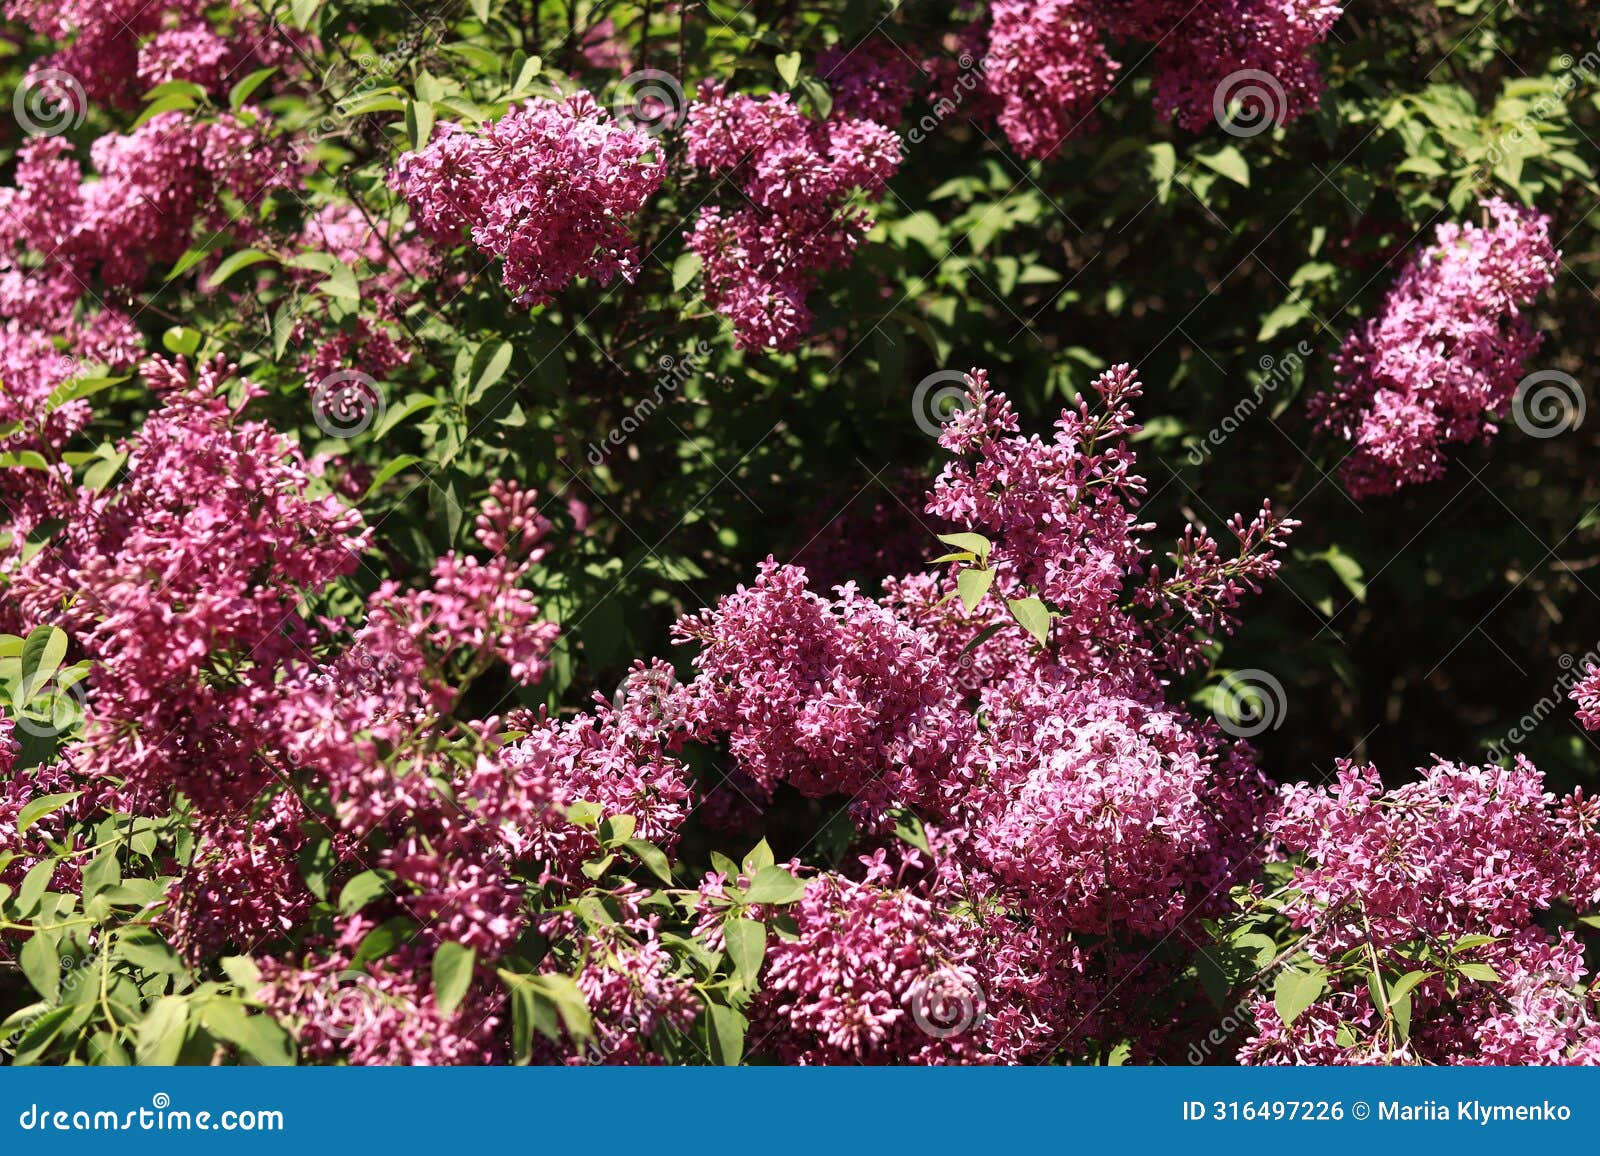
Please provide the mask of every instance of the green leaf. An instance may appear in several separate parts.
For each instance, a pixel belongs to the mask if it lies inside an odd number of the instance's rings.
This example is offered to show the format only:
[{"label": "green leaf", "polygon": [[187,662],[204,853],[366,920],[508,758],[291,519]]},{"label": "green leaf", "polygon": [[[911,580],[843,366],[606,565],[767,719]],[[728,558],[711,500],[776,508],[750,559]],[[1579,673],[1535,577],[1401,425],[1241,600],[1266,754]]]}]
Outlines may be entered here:
[{"label": "green leaf", "polygon": [[148,104],[127,129],[130,133],[154,118],[168,111],[187,110],[195,106],[195,99],[188,92],[173,92]]},{"label": "green leaf", "polygon": [[386,463],[374,476],[362,499],[363,505],[387,482],[400,472],[421,462],[422,459],[414,455],[402,454]]},{"label": "green leaf", "polygon": [[654,876],[665,884],[672,885],[672,876],[670,863],[664,852],[654,844],[648,841],[637,839],[627,839],[621,845],[641,861]]},{"label": "green leaf", "polygon": [[674,261],[671,271],[673,292],[680,292],[691,283],[700,272],[702,267],[701,259],[698,254],[686,250]]},{"label": "green leaf", "polygon": [[1027,597],[1020,599],[1008,600],[1007,605],[1014,619],[1041,644],[1048,644],[1050,624],[1050,612],[1037,597]]},{"label": "green leaf", "polygon": [[909,811],[902,810],[891,813],[894,819],[896,836],[906,843],[926,853],[931,853],[931,848],[923,825],[919,817]]},{"label": "green leaf", "polygon": [[31,450],[23,450],[4,453],[0,453],[0,468],[15,468],[45,470],[49,468],[48,463],[41,453]]},{"label": "green leaf", "polygon": [[1419,984],[1436,973],[1429,970],[1417,970],[1406,974],[1388,986],[1388,994],[1391,1004],[1396,1000],[1406,996]]},{"label": "green leaf", "polygon": [[483,343],[472,360],[470,371],[470,387],[462,399],[464,404],[472,404],[480,399],[504,377],[513,357],[513,348],[510,342],[498,340]]},{"label": "green leaf", "polygon": [[172,1066],[177,1060],[188,1034],[189,1005],[187,1000],[176,996],[163,996],[155,1002],[138,1026],[136,1056],[141,1065]]},{"label": "green leaf", "polygon": [[943,543],[971,553],[977,557],[981,566],[986,566],[992,543],[985,536],[971,532],[959,532],[955,533],[937,535],[937,539]]},{"label": "green leaf", "polygon": [[67,635],[59,629],[51,626],[40,626],[31,631],[24,643],[21,655],[20,677],[24,686],[30,690],[37,689],[40,684],[47,682],[56,674],[67,651],[68,643]]},{"label": "green leaf", "polygon": [[1394,1020],[1399,1037],[1403,1041],[1409,1039],[1412,1011],[1412,998],[1409,992],[1398,997],[1391,994],[1390,1001],[1390,1012]]},{"label": "green leaf", "polygon": [[723,929],[729,957],[734,966],[736,976],[746,991],[756,991],[759,973],[765,956],[767,937],[765,925],[758,921],[731,916],[724,920]]},{"label": "green leaf", "polygon": [[243,1058],[264,1066],[290,1066],[294,1060],[288,1033],[271,1017],[264,1014],[249,1014],[242,1003],[225,999],[217,999],[206,1003],[200,1017],[201,1026],[217,1038],[235,1046]]},{"label": "green leaf", "polygon": [[1326,988],[1326,974],[1320,970],[1309,972],[1286,968],[1278,977],[1274,987],[1274,1005],[1281,1020],[1287,1026],[1291,1025],[1303,1012],[1313,1004]]},{"label": "green leaf", "polygon": [[525,1062],[531,1055],[533,1031],[559,1042],[563,1030],[580,1044],[592,1035],[592,1018],[581,991],[570,977],[556,972],[527,977],[502,969],[498,973],[511,990],[513,998],[513,1048],[520,1062]]},{"label": "green leaf", "polygon": [[[53,411],[63,405],[92,396],[97,393],[128,380],[128,375],[113,376],[94,375],[72,378],[64,382],[53,391],[47,401],[47,409]],[[100,451],[107,453],[113,453],[109,446],[101,446]]]},{"label": "green leaf", "polygon": [[570,805],[567,809],[565,816],[568,822],[580,827],[597,827],[602,815],[602,809],[599,804],[586,801],[580,801]]},{"label": "green leaf", "polygon": [[744,894],[747,903],[762,903],[785,904],[798,901],[805,892],[805,884],[782,867],[765,865],[756,872],[749,887]]},{"label": "green leaf", "polygon": [[738,1066],[742,1060],[748,1021],[744,1015],[735,1009],[719,1004],[711,1004],[707,1006],[708,1020],[708,1033],[713,1062],[723,1066]]},{"label": "green leaf", "polygon": [[206,290],[215,290],[236,273],[244,269],[260,263],[274,260],[273,255],[254,249],[247,249],[230,254],[220,262],[205,283]]},{"label": "green leaf", "polygon": [[416,934],[416,926],[413,920],[404,916],[396,916],[377,926],[363,938],[351,960],[349,971],[361,971],[368,963],[385,957]]},{"label": "green leaf", "polygon": [[34,865],[24,877],[17,893],[17,913],[19,917],[26,917],[32,913],[44,894],[57,865],[55,858],[44,858]]},{"label": "green leaf", "polygon": [[187,357],[193,355],[199,348],[203,336],[198,331],[180,326],[173,326],[165,330],[162,337],[163,346],[171,353]]},{"label": "green leaf", "polygon": [[208,246],[203,246],[190,249],[183,253],[166,275],[164,279],[169,282],[181,276],[210,255],[212,249]]},{"label": "green leaf", "polygon": [[793,88],[797,81],[803,58],[799,52],[791,52],[778,55],[775,61],[776,70],[787,88]]},{"label": "green leaf", "polygon": [[766,839],[764,838],[744,857],[740,873],[747,875],[753,875],[762,868],[772,866],[775,862],[775,857]]},{"label": "green leaf", "polygon": [[427,144],[432,132],[435,116],[433,105],[426,100],[412,100],[407,102],[405,116],[408,139],[413,150],[420,150]]},{"label": "green leaf", "polygon": [[1464,963],[1457,965],[1456,971],[1464,978],[1485,982],[1499,982],[1501,978],[1492,966],[1484,963]]},{"label": "green leaf", "polygon": [[446,941],[439,946],[432,961],[432,977],[435,1003],[442,1014],[449,1015],[459,1007],[469,988],[473,977],[476,959],[475,950],[452,941]]},{"label": "green leaf", "polygon": [[968,568],[961,571],[957,579],[957,587],[960,598],[969,613],[980,603],[992,584],[995,572],[991,569]]},{"label": "green leaf", "polygon": [[16,822],[16,837],[20,838],[34,823],[66,806],[82,794],[81,790],[47,795],[31,800],[18,811]]},{"label": "green leaf", "polygon": [[83,872],[81,889],[83,898],[87,900],[121,882],[121,865],[115,848],[108,848],[97,856]]},{"label": "green leaf", "polygon": [[598,833],[601,843],[608,847],[624,843],[633,836],[637,821],[633,815],[621,814],[606,819],[600,824]]},{"label": "green leaf", "polygon": [[264,82],[277,71],[277,66],[269,66],[252,72],[231,87],[228,98],[229,107],[235,111],[239,109],[260,86]]},{"label": "green leaf", "polygon": [[1250,179],[1248,163],[1236,147],[1229,145],[1210,155],[1198,155],[1195,159],[1225,177],[1244,187],[1249,187]]},{"label": "green leaf", "polygon": [[360,910],[373,900],[390,893],[389,885],[395,878],[394,872],[386,869],[375,869],[359,873],[347,882],[340,893],[338,906],[341,914],[348,915]]},{"label": "green leaf", "polygon": [[55,942],[51,937],[36,930],[23,944],[18,955],[18,962],[25,976],[36,991],[53,1005],[60,996],[60,959]]},{"label": "green leaf", "polygon": [[[401,405],[389,410],[374,431],[374,438],[381,438],[408,418],[418,412],[441,404],[440,399],[429,395],[416,393],[408,396]],[[422,459],[411,458],[412,463]]]},{"label": "green leaf", "polygon": [[157,932],[148,928],[129,928],[120,933],[116,940],[116,957],[141,971],[149,974],[186,975],[187,969],[176,953]]}]

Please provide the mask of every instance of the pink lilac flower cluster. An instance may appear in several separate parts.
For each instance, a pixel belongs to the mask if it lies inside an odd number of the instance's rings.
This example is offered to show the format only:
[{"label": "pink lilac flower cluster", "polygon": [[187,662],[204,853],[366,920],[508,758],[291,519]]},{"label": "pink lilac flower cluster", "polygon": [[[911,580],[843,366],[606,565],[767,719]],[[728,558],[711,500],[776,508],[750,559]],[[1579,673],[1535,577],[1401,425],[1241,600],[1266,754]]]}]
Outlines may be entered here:
[{"label": "pink lilac flower cluster", "polygon": [[429,145],[400,157],[390,180],[410,204],[418,230],[436,241],[450,245],[468,238],[481,252],[504,261],[503,282],[520,304],[544,304],[576,277],[591,277],[606,285],[619,276],[631,281],[640,261],[628,226],[660,184],[664,169],[650,135],[613,120],[587,93],[579,93],[562,101],[527,100],[475,134],[454,123],[439,124]]},{"label": "pink lilac flower cluster", "polygon": [[863,860],[866,876],[859,881],[831,873],[811,880],[792,914],[797,937],[777,940],[770,949],[759,1002],[752,1018],[752,1047],[789,1064],[942,1063],[983,1060],[982,997],[978,968],[973,963],[981,945],[974,929],[931,902],[895,885],[893,869],[880,858]]},{"label": "pink lilac flower cluster", "polygon": [[[1221,911],[1226,885],[1251,867],[1270,796],[1247,748],[1165,701],[1162,634],[1194,628],[1161,611],[1192,602],[1218,631],[1232,626],[1226,611],[1248,580],[1270,578],[1290,524],[1265,515],[1258,532],[1244,536],[1249,554],[1226,563],[1204,548],[1206,582],[1156,577],[1133,512],[1143,489],[1127,445],[1137,384],[1125,366],[1097,381],[1105,411],[1068,410],[1053,442],[1021,436],[1010,403],[974,372],[967,408],[946,426],[945,446],[969,458],[948,466],[928,502],[928,512],[989,540],[995,593],[969,610],[948,600],[959,562],[943,575],[898,579],[874,602],[846,584],[830,600],[812,592],[802,571],[768,562],[756,582],[679,625],[679,638],[700,643],[683,718],[692,738],[725,744],[739,771],[764,792],[783,781],[807,795],[842,794],[868,832],[907,806],[934,824],[937,867],[889,892],[815,883],[815,927],[804,922],[779,1012],[807,1028],[795,1057],[866,1060],[988,1057],[1007,1062],[1036,1061],[1114,1030],[1162,986],[1146,946],[1194,916]],[[886,979],[843,982],[831,966],[805,967],[797,956],[826,961],[836,952],[823,928],[909,920],[942,946],[925,959],[866,969]],[[907,998],[942,952],[990,1009],[970,1038],[901,1034]],[[1011,620],[1002,600],[1033,592],[1060,614],[1044,647]],[[944,926],[957,909],[967,913],[961,928]],[[849,949],[868,952],[865,930]]]},{"label": "pink lilac flower cluster", "polygon": [[[1582,945],[1568,932],[1548,933],[1538,919],[1559,900],[1590,911],[1600,897],[1600,812],[1580,791],[1559,801],[1545,791],[1541,774],[1520,756],[1512,767],[1435,764],[1414,782],[1386,793],[1375,769],[1342,762],[1334,785],[1320,791],[1304,785],[1286,789],[1281,812],[1270,826],[1284,853],[1305,857],[1294,871],[1287,913],[1306,955],[1323,966],[1358,951],[1363,966],[1336,974],[1312,1008],[1286,1026],[1269,998],[1255,1002],[1256,1035],[1242,1048],[1241,1059],[1255,1063],[1600,1063],[1600,1007],[1586,985]],[[1392,979],[1420,970],[1427,974],[1410,990],[1409,1030],[1391,1029],[1366,979],[1373,966]],[[1451,976],[1449,965],[1423,963],[1422,951],[1453,951],[1470,969]]]},{"label": "pink lilac flower cluster", "polygon": [[835,110],[851,117],[863,118],[891,127],[899,124],[912,95],[912,86],[921,68],[916,61],[890,39],[873,35],[849,47],[841,45],[830,48],[819,55],[815,64],[815,72],[829,87]]},{"label": "pink lilac flower cluster", "polygon": [[[289,442],[263,423],[240,421],[224,390],[233,368],[220,360],[192,373],[184,363],[155,359],[146,378],[166,402],[120,450],[128,456],[123,480],[105,491],[58,485],[40,493],[35,508],[15,512],[17,528],[30,529],[55,518],[65,523],[48,548],[22,559],[16,544],[7,609],[25,623],[56,622],[98,663],[87,733],[79,749],[83,765],[158,791],[174,785],[211,798],[250,798],[259,788],[259,771],[251,771],[254,699],[273,668],[309,643],[295,612],[304,588],[318,589],[354,568],[370,537],[358,514],[331,497],[314,497],[304,460]],[[211,676],[214,662],[254,661],[258,675],[228,687]]]},{"label": "pink lilac flower cluster", "polygon": [[1050,157],[1071,137],[1094,128],[1096,109],[1113,90],[1121,65],[1109,55],[1111,45],[1151,45],[1155,60],[1154,99],[1158,111],[1193,132],[1204,128],[1234,96],[1255,102],[1244,114],[1283,124],[1314,106],[1322,91],[1321,75],[1310,53],[1328,34],[1342,7],[1332,0],[1121,0],[1095,5],[1080,0],[999,0],[989,6],[988,40],[982,63],[991,110],[1014,147],[1025,156]]},{"label": "pink lilac flower cluster", "polygon": [[[102,305],[102,294],[139,289],[153,271],[164,270],[188,248],[196,223],[248,237],[263,196],[290,183],[299,171],[288,148],[232,114],[205,122],[175,111],[158,114],[127,135],[101,135],[90,148],[93,178],[84,172],[64,137],[39,138],[22,146],[13,185],[0,190],[0,320],[53,337],[61,336],[86,357],[125,367],[137,359],[141,341],[129,315]],[[249,211],[230,211],[219,195],[226,190]]]},{"label": "pink lilac flower cluster", "polygon": [[1584,671],[1583,675],[1572,689],[1570,696],[1578,707],[1577,716],[1581,724],[1588,730],[1600,730],[1600,666],[1591,665]]},{"label": "pink lilac flower cluster", "polygon": [[1358,498],[1391,494],[1406,485],[1434,480],[1444,474],[1447,445],[1487,440],[1511,401],[1526,362],[1542,341],[1524,312],[1553,282],[1560,258],[1551,242],[1548,217],[1492,197],[1481,204],[1486,223],[1446,223],[1438,226],[1433,244],[1412,257],[1388,293],[1378,314],[1348,333],[1336,361],[1338,385],[1313,399],[1309,410],[1321,428],[1352,443],[1340,473],[1348,490]]},{"label": "pink lilac flower cluster", "polygon": [[877,198],[900,163],[900,145],[893,131],[876,121],[839,110],[823,121],[808,116],[784,93],[756,97],[728,93],[721,83],[707,81],[689,110],[685,129],[688,163],[709,175],[730,181],[740,194],[732,207],[715,204],[702,209],[688,237],[689,249],[701,258],[707,303],[732,322],[740,348],[781,351],[796,348],[815,320],[806,300],[821,271],[845,265],[870,226],[870,216],[850,204],[855,193]]},{"label": "pink lilac flower cluster", "polygon": [[207,4],[196,0],[7,0],[3,12],[44,39],[70,43],[40,60],[37,67],[71,74],[89,99],[125,105],[161,83],[178,80],[199,84],[218,96],[252,69],[281,63],[292,56],[293,46],[282,26],[265,23],[250,11],[233,12],[227,30],[215,28],[205,16]]}]

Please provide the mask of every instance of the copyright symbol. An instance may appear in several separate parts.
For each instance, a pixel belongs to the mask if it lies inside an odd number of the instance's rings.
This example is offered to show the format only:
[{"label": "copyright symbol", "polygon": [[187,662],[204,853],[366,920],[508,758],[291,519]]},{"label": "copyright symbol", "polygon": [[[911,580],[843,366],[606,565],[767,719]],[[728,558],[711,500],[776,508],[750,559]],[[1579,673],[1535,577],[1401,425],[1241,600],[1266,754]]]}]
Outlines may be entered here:
[{"label": "copyright symbol", "polygon": [[1353,1105],[1351,1110],[1353,1118],[1357,1120],[1365,1120],[1369,1118],[1371,1110],[1369,1104],[1364,1101],[1356,1101]]}]

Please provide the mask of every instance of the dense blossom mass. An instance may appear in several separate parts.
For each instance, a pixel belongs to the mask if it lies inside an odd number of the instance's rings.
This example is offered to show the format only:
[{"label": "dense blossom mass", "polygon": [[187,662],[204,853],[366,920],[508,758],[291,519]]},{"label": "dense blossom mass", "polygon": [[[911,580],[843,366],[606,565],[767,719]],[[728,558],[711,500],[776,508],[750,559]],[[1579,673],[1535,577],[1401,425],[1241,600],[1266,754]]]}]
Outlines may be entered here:
[{"label": "dense blossom mass", "polygon": [[1391,493],[1406,485],[1436,479],[1444,473],[1446,445],[1488,439],[1510,404],[1524,369],[1542,340],[1524,311],[1553,283],[1560,257],[1551,244],[1548,217],[1493,197],[1481,205],[1487,223],[1444,223],[1437,228],[1433,244],[1410,259],[1387,295],[1380,312],[1348,333],[1336,360],[1338,386],[1312,400],[1312,413],[1322,427],[1352,443],[1340,472],[1346,485],[1357,498]]},{"label": "dense blossom mass", "polygon": [[[1188,134],[1247,135],[1309,116],[1350,59],[1318,61],[1342,6],[1329,0],[1004,0],[860,27],[787,11],[752,37],[688,4],[550,27],[448,4],[399,36],[365,6],[2,0],[19,132],[0,141],[0,1055],[8,1062],[420,1064],[1006,1064],[1171,1062],[1203,1039],[1242,1063],[1600,1064],[1600,1008],[1582,929],[1600,915],[1600,805],[1583,789],[1558,793],[1530,760],[1432,763],[1408,779],[1343,759],[1323,782],[1277,786],[1270,747],[1223,709],[1235,649],[1291,648],[1276,621],[1240,640],[1246,602],[1278,583],[1323,626],[1304,663],[1333,669],[1327,569],[1362,603],[1368,576],[1299,510],[1306,491],[1264,469],[1205,494],[1161,455],[1196,435],[1208,374],[1178,279],[1138,301],[1089,272],[1104,220],[1068,216],[1113,177],[1162,223],[1282,179],[1288,132],[1251,153],[1222,141],[1112,140],[1081,173],[1058,158],[1128,113],[1126,88]],[[1480,220],[1440,224],[1337,354],[1316,367],[1315,423],[1351,445],[1341,476],[1358,499],[1440,476],[1449,444],[1487,440],[1541,343],[1529,314],[1561,264],[1543,214],[1484,193]],[[994,366],[916,379],[916,367],[1043,333],[1051,309],[1118,326]],[[1169,389],[1144,397],[1156,370],[1096,359],[1151,317],[1186,340]],[[1600,731],[1600,668],[1584,662],[1570,693],[1581,726]],[[1341,275],[1331,257],[1293,280],[1296,293]],[[1377,209],[1344,239],[1387,237]],[[1214,1045],[1226,1008],[1243,1027]]]},{"label": "dense blossom mass", "polygon": [[606,285],[617,277],[632,278],[640,260],[627,224],[661,183],[663,169],[645,132],[616,122],[586,93],[580,93],[563,101],[529,100],[476,133],[449,122],[440,124],[427,147],[401,157],[392,175],[395,186],[412,205],[418,229],[438,242],[453,243],[468,237],[476,248],[504,262],[503,281],[519,303],[542,304],[576,277],[591,277]]},{"label": "dense blossom mass", "polygon": [[[870,217],[850,203],[856,190],[877,198],[900,163],[900,145],[893,131],[872,119],[840,110],[824,121],[807,116],[785,93],[756,98],[727,92],[720,82],[707,82],[689,112],[685,131],[689,163],[708,174],[730,182],[741,196],[728,205],[713,204],[702,210],[688,238],[689,249],[702,260],[707,303],[731,320],[740,344],[747,348],[793,349],[811,329],[814,317],[805,300],[821,271],[844,265],[870,226]],[[882,106],[880,97],[867,106]]]},{"label": "dense blossom mass", "polygon": [[[1246,1061],[1273,1063],[1594,1063],[1600,1060],[1600,1020],[1580,945],[1570,933],[1549,934],[1536,917],[1561,900],[1589,912],[1600,899],[1600,813],[1580,792],[1558,802],[1544,791],[1542,776],[1524,759],[1509,768],[1435,764],[1420,780],[1386,794],[1375,770],[1343,763],[1336,784],[1320,792],[1303,786],[1289,789],[1272,829],[1286,852],[1306,857],[1291,880],[1296,891],[1285,909],[1311,962],[1325,968],[1354,957],[1358,964],[1337,971],[1312,1006],[1287,1025],[1273,1000],[1257,1001],[1258,1034],[1243,1050]],[[1384,989],[1405,982],[1404,994]]]},{"label": "dense blossom mass", "polygon": [[[1233,114],[1261,123],[1286,123],[1315,106],[1323,80],[1309,52],[1327,36],[1342,7],[1328,0],[1124,0],[1105,5],[1073,0],[999,0],[989,6],[989,26],[982,70],[997,122],[1015,148],[1026,156],[1051,157],[1075,134],[1094,130],[1096,112],[1111,93],[1123,66],[1110,55],[1113,45],[1146,43],[1154,57],[1154,96],[1158,111],[1193,132]],[[1236,112],[1229,107],[1236,100],[1247,106]]]}]

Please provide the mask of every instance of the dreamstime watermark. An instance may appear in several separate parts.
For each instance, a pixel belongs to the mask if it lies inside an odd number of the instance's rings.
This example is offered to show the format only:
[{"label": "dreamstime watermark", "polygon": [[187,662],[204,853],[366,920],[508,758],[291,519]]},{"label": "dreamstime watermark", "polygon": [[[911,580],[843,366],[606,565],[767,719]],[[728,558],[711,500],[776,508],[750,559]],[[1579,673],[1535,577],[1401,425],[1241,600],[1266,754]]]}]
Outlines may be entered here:
[{"label": "dreamstime watermark", "polygon": [[709,343],[701,339],[692,352],[681,358],[662,356],[657,363],[660,370],[652,392],[635,404],[626,416],[597,442],[591,442],[586,448],[587,460],[592,467],[601,467],[615,450],[625,445],[631,437],[663,404],[668,397],[676,394],[691,377],[701,372],[713,351]]},{"label": "dreamstime watermark", "polygon": [[1230,672],[1215,689],[1213,700],[1213,717],[1225,732],[1237,738],[1251,738],[1281,726],[1287,713],[1286,693],[1280,681],[1268,671],[1252,668]]},{"label": "dreamstime watermark", "polygon": [[1486,754],[1490,760],[1498,762],[1510,759],[1518,748],[1548,719],[1559,712],[1564,715],[1568,709],[1572,691],[1590,669],[1600,662],[1600,646],[1576,658],[1569,654],[1562,654],[1558,660],[1562,673],[1551,688],[1510,727],[1502,737],[1486,746]]},{"label": "dreamstime watermark", "polygon": [[975,57],[970,53],[962,52],[957,59],[958,72],[948,93],[940,95],[932,104],[929,111],[911,126],[906,135],[911,144],[921,144],[947,120],[962,108],[978,89],[985,78],[988,58]]},{"label": "dreamstime watermark", "polygon": [[346,61],[341,61],[323,74],[320,90],[325,95],[337,86],[342,92],[330,101],[329,112],[320,118],[306,134],[313,143],[342,136],[349,120],[359,109],[360,102],[375,90],[386,85],[411,62],[419,57],[427,41],[442,42],[448,32],[448,23],[440,16],[432,15],[417,27],[406,33],[392,49],[381,54],[364,52]]},{"label": "dreamstime watermark", "polygon": [[1526,112],[1519,116],[1509,129],[1496,135],[1485,154],[1485,170],[1492,170],[1507,160],[1524,141],[1537,133],[1537,126],[1564,108],[1574,91],[1582,84],[1594,85],[1600,78],[1600,43],[1579,58],[1567,53],[1558,61],[1561,71],[1552,91],[1539,94]]},{"label": "dreamstime watermark", "polygon": [[913,390],[911,401],[912,417],[919,430],[933,438],[940,436],[941,426],[955,414],[973,408],[969,394],[970,379],[967,373],[954,370],[940,370],[923,378]]},{"label": "dreamstime watermark", "polygon": [[1217,1050],[1229,1044],[1241,1031],[1255,1028],[1255,1019],[1250,1006],[1276,983],[1277,977],[1290,968],[1290,961],[1285,957],[1266,971],[1257,973],[1241,996],[1207,1033],[1203,1039],[1191,1043],[1186,1055],[1189,1064],[1197,1066],[1208,1062]]},{"label": "dreamstime watermark", "polygon": [[29,1030],[56,1007],[73,1006],[78,1002],[75,997],[80,985],[92,976],[98,980],[98,966],[100,960],[97,954],[92,952],[79,958],[63,954],[58,961],[61,974],[57,998],[53,1006],[41,1006],[39,1010],[18,1021],[9,1035],[0,1041],[0,1048],[14,1053],[25,1038]]},{"label": "dreamstime watermark", "polygon": [[1257,69],[1244,69],[1230,73],[1219,82],[1213,93],[1213,112],[1215,120],[1226,134],[1239,138],[1252,138],[1283,122],[1287,117],[1289,105],[1287,94],[1281,82],[1271,73]]},{"label": "dreamstime watermark", "polygon": [[983,1025],[986,1019],[986,1000],[982,988],[968,971],[947,967],[917,980],[908,992],[912,1019],[920,1031],[934,1039],[941,1040],[961,1035]]},{"label": "dreamstime watermark", "polygon": [[381,1011],[389,1002],[372,977],[364,972],[352,970],[341,973],[326,992],[317,1026],[323,1035],[334,1040],[345,1040],[376,1025]]},{"label": "dreamstime watermark", "polygon": [[166,1092],[156,1092],[149,1105],[123,1111],[100,1109],[56,1109],[33,1102],[18,1115],[18,1126],[25,1131],[87,1132],[92,1131],[285,1131],[284,1112],[274,1109],[227,1109],[217,1113],[172,1108],[171,1098]]},{"label": "dreamstime watermark", "polygon": [[29,136],[57,136],[74,130],[82,124],[87,112],[87,100],[82,85],[71,73],[56,69],[42,69],[25,75],[13,93],[13,113],[16,121]]},{"label": "dreamstime watermark", "polygon": [[630,737],[643,740],[659,738],[686,722],[684,697],[674,673],[668,668],[657,664],[633,669],[623,680],[613,695],[613,702],[622,732]]},{"label": "dreamstime watermark", "polygon": [[684,91],[678,79],[669,73],[656,69],[645,69],[631,73],[617,82],[612,89],[610,104],[613,117],[619,122],[653,137],[660,135],[678,123],[686,104]]},{"label": "dreamstime watermark", "polygon": [[1223,419],[1209,430],[1189,451],[1188,456],[1191,465],[1200,466],[1247,420],[1256,412],[1267,399],[1292,380],[1314,350],[1308,341],[1300,341],[1290,353],[1280,358],[1264,355],[1258,363],[1263,375],[1253,384],[1249,395],[1241,399]]},{"label": "dreamstime watermark", "polygon": [[1584,389],[1571,375],[1555,370],[1541,370],[1526,376],[1518,385],[1512,403],[1512,417],[1517,428],[1530,437],[1541,439],[1551,438],[1578,428],[1585,419],[1587,404]]},{"label": "dreamstime watermark", "polygon": [[326,436],[344,439],[356,437],[381,419],[386,410],[386,400],[382,389],[373,377],[358,370],[349,369],[335,372],[317,381],[312,389],[313,420]]}]

